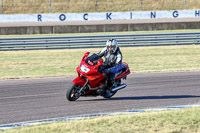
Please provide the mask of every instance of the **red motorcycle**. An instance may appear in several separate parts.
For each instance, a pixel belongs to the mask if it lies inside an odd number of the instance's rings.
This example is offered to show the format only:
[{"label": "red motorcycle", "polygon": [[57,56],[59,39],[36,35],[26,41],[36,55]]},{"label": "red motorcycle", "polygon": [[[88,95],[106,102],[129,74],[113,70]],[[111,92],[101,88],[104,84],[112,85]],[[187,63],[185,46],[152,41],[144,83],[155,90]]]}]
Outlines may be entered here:
[{"label": "red motorcycle", "polygon": [[[121,64],[121,68],[120,72],[118,72],[115,78],[115,82],[117,83],[117,86],[113,87],[111,83],[109,81],[108,75],[102,71],[105,69],[104,66],[103,60],[96,54],[95,53],[88,57],[88,56],[90,53],[88,52],[86,53],[85,53],[79,66],[78,68],[77,66],[78,77],[73,80],[70,88],[68,88],[66,94],[66,98],[70,101],[75,101],[81,96],[102,96],[105,98],[111,98],[117,91],[126,87],[127,85],[123,83],[122,85],[121,83],[121,79],[126,79],[128,74],[130,74],[130,71],[128,66],[129,65],[124,62]],[[104,90],[103,92],[99,90]]]}]

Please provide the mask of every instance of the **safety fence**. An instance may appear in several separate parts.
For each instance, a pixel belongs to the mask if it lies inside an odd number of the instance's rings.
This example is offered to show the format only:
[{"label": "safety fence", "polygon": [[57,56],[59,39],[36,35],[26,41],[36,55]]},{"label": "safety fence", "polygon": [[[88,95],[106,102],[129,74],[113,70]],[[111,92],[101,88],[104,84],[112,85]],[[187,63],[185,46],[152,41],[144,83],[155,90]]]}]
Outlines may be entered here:
[{"label": "safety fence", "polygon": [[106,40],[113,38],[118,40],[118,43],[120,47],[132,47],[153,46],[160,46],[181,45],[199,45],[200,43],[200,32],[182,32],[178,33],[157,33],[143,34],[145,33],[137,34],[123,34],[101,35],[94,35],[72,36],[60,36],[38,37],[20,37],[4,38],[0,38],[0,51],[22,50],[33,50],[52,49],[70,49],[91,48],[100,48],[105,47]]}]

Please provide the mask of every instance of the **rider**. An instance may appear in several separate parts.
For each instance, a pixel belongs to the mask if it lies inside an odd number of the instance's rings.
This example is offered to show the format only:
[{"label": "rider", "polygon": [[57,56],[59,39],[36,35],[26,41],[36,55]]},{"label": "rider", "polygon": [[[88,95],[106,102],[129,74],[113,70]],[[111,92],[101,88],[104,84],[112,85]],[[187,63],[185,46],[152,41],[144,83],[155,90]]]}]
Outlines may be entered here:
[{"label": "rider", "polygon": [[112,86],[112,88],[117,87],[116,82],[115,84],[115,79],[116,73],[118,73],[122,68],[121,69],[122,59],[122,54],[118,45],[118,43],[116,39],[109,39],[106,43],[106,47],[101,50],[98,54],[99,57],[103,57],[103,56],[105,57],[104,66],[105,68],[103,72],[107,74],[108,74],[109,78],[109,81]]}]

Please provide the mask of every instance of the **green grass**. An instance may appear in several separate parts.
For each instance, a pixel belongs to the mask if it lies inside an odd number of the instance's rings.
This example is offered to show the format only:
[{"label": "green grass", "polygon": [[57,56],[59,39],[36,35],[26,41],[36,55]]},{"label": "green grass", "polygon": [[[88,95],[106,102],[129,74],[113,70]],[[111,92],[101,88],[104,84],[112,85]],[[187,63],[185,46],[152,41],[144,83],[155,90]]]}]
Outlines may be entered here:
[{"label": "green grass", "polygon": [[[82,49],[72,50],[67,49],[63,50],[46,50],[24,51],[0,51],[0,79],[8,79],[25,78],[48,77],[69,76],[76,75],[76,69],[79,65],[82,57],[85,52],[89,51],[92,53],[97,53],[102,49]],[[176,46],[154,47],[137,47],[121,48],[123,55],[123,60],[129,64],[130,69],[132,73],[155,72],[178,71],[187,71],[200,70],[200,46],[190,45],[192,46]]]},{"label": "green grass", "polygon": [[48,124],[44,124],[32,126],[20,127],[7,130],[0,130],[0,132],[5,133],[61,133],[68,133],[66,132],[75,133],[148,133],[156,133],[154,132],[163,133],[195,133],[200,132],[200,108],[185,108],[187,109],[169,110],[163,111],[147,112],[124,115],[125,114],[111,116],[91,118],[81,120],[77,120],[62,122],[52,123]]},{"label": "green grass", "polygon": [[182,30],[167,30],[151,31],[133,31],[117,32],[104,32],[88,33],[73,33],[57,34],[38,34],[22,35],[0,35],[0,38],[18,37],[34,37],[49,36],[70,36],[85,35],[107,35],[112,34],[110,35],[115,34],[135,34],[150,33],[168,33],[183,32],[200,32],[200,29],[186,29]]}]

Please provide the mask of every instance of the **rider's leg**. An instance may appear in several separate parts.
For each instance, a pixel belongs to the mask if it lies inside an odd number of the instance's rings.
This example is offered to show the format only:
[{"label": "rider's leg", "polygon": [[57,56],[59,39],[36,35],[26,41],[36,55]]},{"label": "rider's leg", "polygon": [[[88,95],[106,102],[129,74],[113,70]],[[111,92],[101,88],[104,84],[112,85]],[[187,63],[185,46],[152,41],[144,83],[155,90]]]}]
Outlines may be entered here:
[{"label": "rider's leg", "polygon": [[115,75],[117,74],[113,73],[111,74],[110,75],[110,80],[111,88],[113,88],[117,87],[117,84],[115,80]]}]

